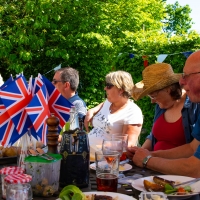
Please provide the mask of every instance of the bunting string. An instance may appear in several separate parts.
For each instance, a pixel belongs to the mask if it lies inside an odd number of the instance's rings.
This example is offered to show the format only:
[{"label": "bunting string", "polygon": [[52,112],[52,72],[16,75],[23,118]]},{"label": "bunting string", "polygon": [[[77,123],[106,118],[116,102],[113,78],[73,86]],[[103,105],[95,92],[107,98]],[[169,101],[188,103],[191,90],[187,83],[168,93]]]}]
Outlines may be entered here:
[{"label": "bunting string", "polygon": [[[136,56],[141,56],[141,57],[143,60],[144,67],[147,67],[148,65],[148,58],[152,56],[157,56],[157,61],[158,63],[162,63],[167,57],[167,56],[171,55],[175,55],[182,54],[187,58],[194,52],[192,51],[187,51],[185,52],[174,53],[168,54],[162,54],[156,55],[158,54],[145,55],[141,55],[137,54],[129,53],[129,58],[132,59]],[[123,54],[121,53],[117,56],[121,56]]]}]

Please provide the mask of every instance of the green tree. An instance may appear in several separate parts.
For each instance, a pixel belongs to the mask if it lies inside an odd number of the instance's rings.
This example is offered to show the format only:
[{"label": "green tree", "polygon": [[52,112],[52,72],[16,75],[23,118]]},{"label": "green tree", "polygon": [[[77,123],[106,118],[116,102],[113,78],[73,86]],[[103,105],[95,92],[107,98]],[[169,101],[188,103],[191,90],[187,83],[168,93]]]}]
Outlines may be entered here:
[{"label": "green tree", "polygon": [[181,35],[189,32],[189,31],[192,26],[192,20],[190,17],[191,10],[189,6],[190,5],[180,6],[178,2],[175,2],[175,4],[167,4],[166,6],[165,17],[162,22],[164,23],[163,30],[165,32],[171,35],[172,33],[177,35]]},{"label": "green tree", "polygon": [[[81,80],[80,89],[81,93],[86,102],[93,102],[90,104],[96,104],[103,99],[104,95],[103,88],[104,77],[112,68],[112,62],[118,52],[118,44],[124,35],[123,32],[127,30],[134,32],[144,30],[159,30],[161,27],[161,20],[163,16],[164,8],[160,2],[155,0],[126,0],[107,0],[103,1],[93,0],[56,0],[24,0],[18,1],[14,0],[0,1],[0,19],[1,23],[0,30],[0,48],[1,68],[7,69],[7,72],[17,73],[24,71],[25,76],[36,76],[39,71],[42,75],[62,62],[62,68],[69,65],[78,69],[81,77],[84,77],[84,81]],[[51,79],[52,74],[48,74],[48,78]]]},{"label": "green tree", "polygon": [[[105,94],[103,89],[105,76],[110,70],[121,69],[131,72],[135,82],[141,79],[141,73],[143,66],[142,55],[153,55],[148,58],[150,63],[156,62],[156,54],[167,53],[182,52],[199,48],[199,35],[192,33],[185,35],[190,27],[188,15],[190,11],[189,8],[185,10],[177,4],[175,7],[166,6],[165,2],[160,0],[64,0],[9,0],[0,2],[0,70],[5,80],[11,72],[13,74],[23,71],[27,79],[31,75],[35,76],[39,73],[44,74],[58,65],[62,63],[62,67],[71,66],[77,69],[80,74],[80,79],[79,94],[86,102],[88,107],[92,107],[104,100]],[[149,110],[149,101],[144,100],[137,102],[141,107],[145,116],[145,128],[149,129],[150,125],[153,107]],[[184,57],[177,57],[167,61],[177,64],[178,72],[183,64]],[[169,37],[171,36],[162,31],[163,21],[168,20],[164,28],[167,33],[170,31],[180,36]],[[129,52],[136,55],[133,59],[129,59]],[[54,74],[50,73],[47,76],[50,80]],[[182,22],[180,18],[185,18]]]},{"label": "green tree", "polygon": [[[148,59],[149,65],[157,62],[157,56],[160,54],[168,54],[168,55],[164,62],[171,64],[173,68],[176,73],[182,73],[182,71],[186,58],[181,52],[194,51],[200,48],[200,36],[196,33],[192,32],[189,34],[179,36],[175,35],[169,38],[167,36],[165,33],[159,34],[158,35],[156,31],[140,32],[133,33],[128,31],[124,33],[124,38],[121,44],[121,48],[120,52],[123,52],[116,57],[115,64],[116,70],[125,70],[132,74],[133,79],[135,84],[136,83],[142,80],[142,72],[144,68],[144,63],[142,57],[144,55],[148,55]],[[145,139],[146,135],[150,132],[152,125],[154,114],[154,104],[152,104],[149,98],[145,97],[140,100],[135,102],[135,103],[139,105],[142,110],[144,117],[144,122],[143,127],[147,132],[145,134],[141,135],[141,139],[140,143],[142,144]],[[133,58],[130,58],[130,54],[132,54]]]}]

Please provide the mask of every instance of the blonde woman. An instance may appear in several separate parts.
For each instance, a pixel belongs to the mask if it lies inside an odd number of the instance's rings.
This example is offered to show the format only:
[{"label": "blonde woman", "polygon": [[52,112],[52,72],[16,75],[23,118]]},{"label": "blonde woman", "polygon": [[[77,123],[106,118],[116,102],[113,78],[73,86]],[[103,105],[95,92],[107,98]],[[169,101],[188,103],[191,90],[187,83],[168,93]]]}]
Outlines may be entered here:
[{"label": "blonde woman", "polygon": [[112,72],[106,75],[105,82],[105,86],[104,91],[105,89],[107,97],[106,101],[91,109],[87,112],[84,123],[87,131],[88,131],[88,125],[92,122],[93,129],[88,133],[90,145],[91,159],[94,157],[94,151],[98,150],[98,146],[101,146],[103,139],[107,139],[110,138],[111,134],[121,135],[124,134],[128,134],[129,138],[128,142],[128,146],[135,146],[137,143],[139,134],[140,134],[143,122],[143,118],[141,110],[133,101],[129,99],[132,95],[132,92],[134,85],[132,77],[128,72],[122,71],[115,71],[117,72]]}]

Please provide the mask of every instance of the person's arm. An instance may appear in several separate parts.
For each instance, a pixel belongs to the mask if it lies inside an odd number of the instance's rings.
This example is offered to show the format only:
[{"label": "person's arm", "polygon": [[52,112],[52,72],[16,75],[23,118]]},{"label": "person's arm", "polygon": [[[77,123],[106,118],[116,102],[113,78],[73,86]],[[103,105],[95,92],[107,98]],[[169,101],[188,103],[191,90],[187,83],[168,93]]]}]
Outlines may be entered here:
[{"label": "person's arm", "polygon": [[199,140],[198,142],[195,138],[191,143],[187,144],[174,148],[167,150],[161,150],[152,152],[151,155],[155,157],[159,157],[171,159],[183,158],[187,158],[194,154],[194,153],[196,150],[199,144]]},{"label": "person's arm", "polygon": [[[191,142],[192,143],[187,144],[174,148],[166,150],[153,151],[151,152],[146,149],[141,148],[137,147],[131,147],[127,148],[127,155],[128,153],[129,157],[133,157],[136,153],[137,151],[137,160],[135,156],[135,162],[139,163],[141,164],[144,158],[149,155],[151,154],[154,157],[159,157],[169,159],[187,158],[193,155],[197,148],[200,143],[200,142],[195,139]],[[139,152],[141,153],[138,153]]]},{"label": "person's arm", "polygon": [[123,130],[123,134],[128,134],[128,144],[129,148],[131,146],[135,146],[138,140],[139,135],[141,131],[142,125],[140,124],[131,124],[127,125],[124,125]]},{"label": "person's arm", "polygon": [[[189,144],[187,144],[179,147],[164,151],[159,151],[159,153],[155,152],[157,151],[151,153],[152,157],[149,160],[146,167],[153,170],[158,171],[165,174],[173,174],[189,176],[196,177],[200,177],[200,172],[196,169],[199,168],[200,162],[200,155],[199,158],[197,157],[200,153],[196,151],[198,147],[200,144],[200,142],[195,139]],[[143,162],[144,158],[151,154],[148,150],[140,148],[133,148],[132,151],[134,152],[132,161],[133,160],[134,164],[140,167],[143,167]]]},{"label": "person's arm", "polygon": [[88,110],[85,117],[84,121],[84,125],[87,132],[89,132],[89,128],[88,128],[92,121],[93,116],[101,109],[104,103],[103,101],[102,103],[101,103],[95,107]]},{"label": "person's arm", "polygon": [[169,159],[154,157],[150,158],[147,164],[147,168],[157,171],[164,174],[179,175],[193,177],[200,177],[200,172],[199,168],[200,164],[200,159],[199,159],[194,156],[190,156],[192,157],[186,158],[173,159]]},{"label": "person's arm", "polygon": [[146,149],[150,151],[152,150],[152,139],[151,141],[148,137],[143,144],[142,147],[142,148]]}]

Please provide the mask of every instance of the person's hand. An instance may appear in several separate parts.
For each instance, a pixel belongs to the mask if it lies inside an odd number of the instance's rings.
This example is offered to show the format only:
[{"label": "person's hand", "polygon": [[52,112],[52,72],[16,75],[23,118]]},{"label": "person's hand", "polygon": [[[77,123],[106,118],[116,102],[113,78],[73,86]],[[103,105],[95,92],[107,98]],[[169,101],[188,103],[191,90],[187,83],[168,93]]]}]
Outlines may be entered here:
[{"label": "person's hand", "polygon": [[135,153],[135,150],[136,152],[139,147],[135,146],[133,147],[128,147],[126,150],[126,155],[131,161]]},{"label": "person's hand", "polygon": [[91,110],[87,110],[89,111],[87,112],[84,120],[84,125],[87,132],[89,132],[89,126],[92,125],[93,112]]},{"label": "person's hand", "polygon": [[134,164],[140,167],[143,167],[143,162],[144,158],[148,156],[149,154],[150,156],[150,153],[147,149],[139,148],[135,151],[135,155],[134,153],[132,160]]}]

